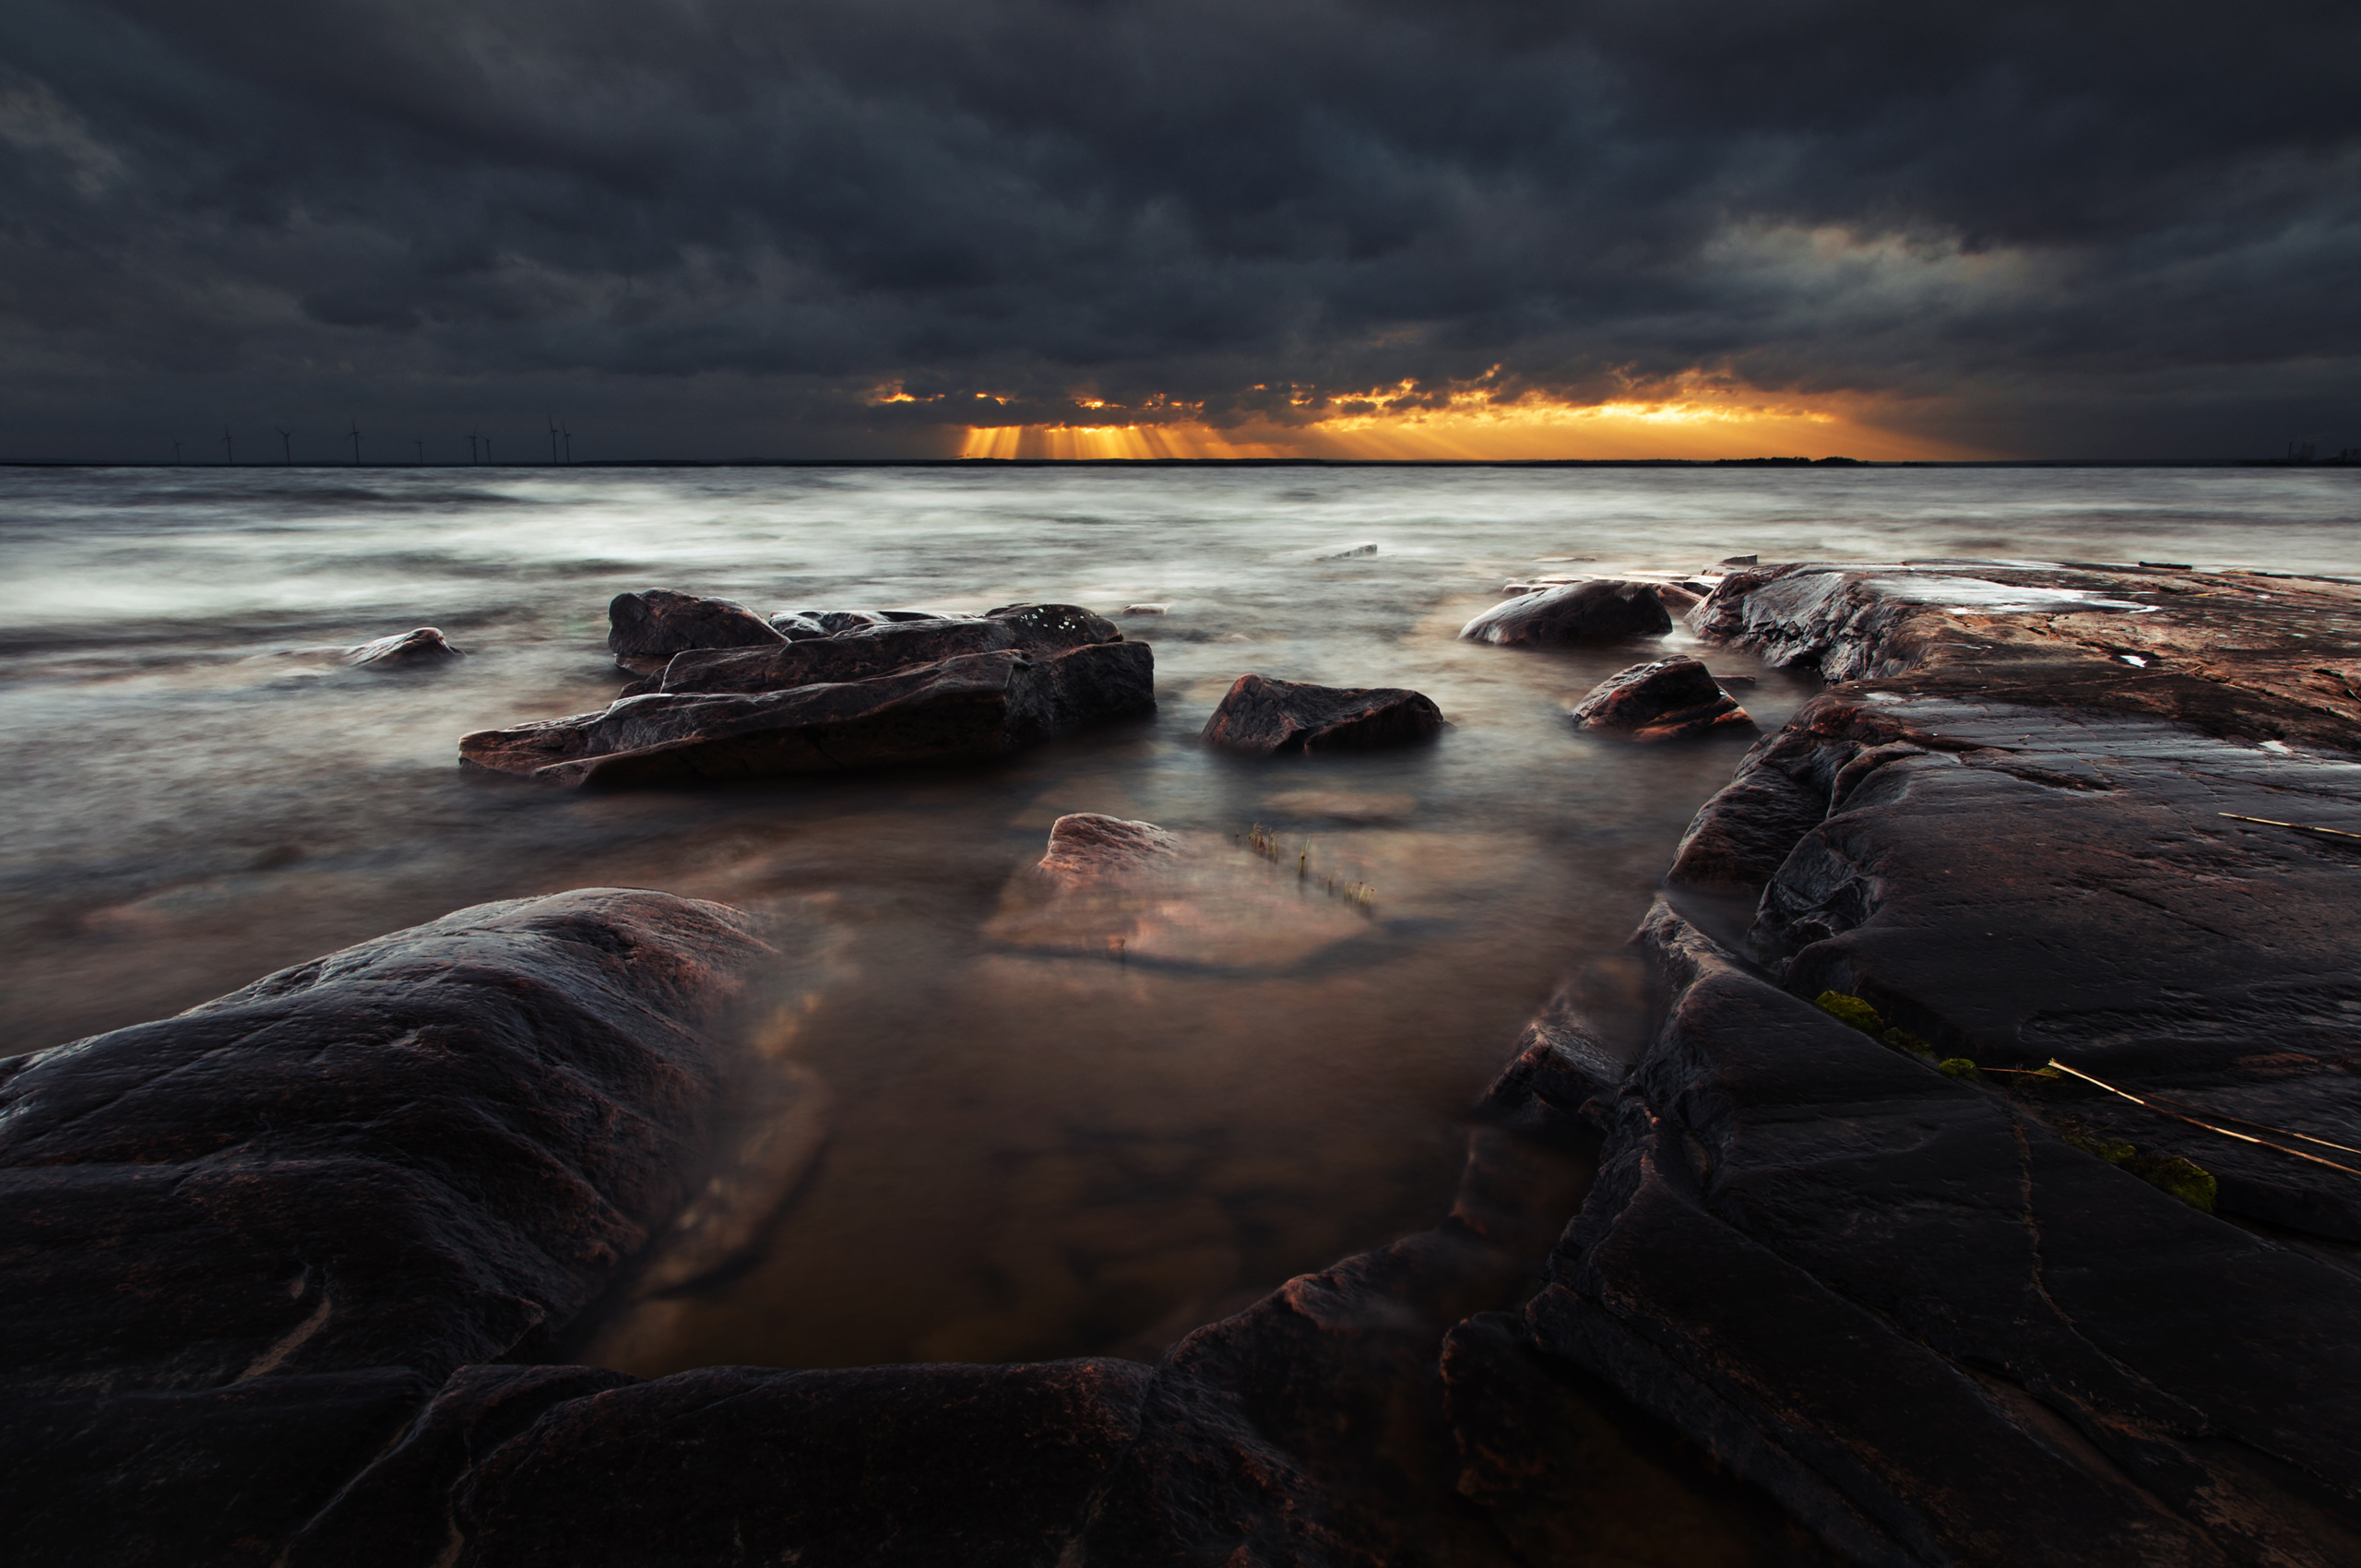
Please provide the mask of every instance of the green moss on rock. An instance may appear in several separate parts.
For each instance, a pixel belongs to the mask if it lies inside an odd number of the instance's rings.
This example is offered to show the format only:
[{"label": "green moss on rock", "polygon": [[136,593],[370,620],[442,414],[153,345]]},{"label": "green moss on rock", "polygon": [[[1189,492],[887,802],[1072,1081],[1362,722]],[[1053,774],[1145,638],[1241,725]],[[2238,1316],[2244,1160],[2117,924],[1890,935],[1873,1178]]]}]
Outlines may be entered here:
[{"label": "green moss on rock", "polygon": [[2171,1195],[2207,1213],[2213,1212],[2218,1192],[2218,1182],[2211,1173],[2181,1156],[2134,1155],[2119,1162],[2122,1168]]},{"label": "green moss on rock", "polygon": [[1938,1071],[1947,1077],[1965,1082],[1979,1083],[1984,1080],[1976,1065],[1971,1059],[1956,1057],[1943,1060],[1937,1063]]},{"label": "green moss on rock", "polygon": [[2137,1152],[2133,1146],[2118,1140],[2108,1139],[2091,1131],[2080,1123],[2072,1121],[2061,1121],[2058,1126],[2061,1138],[2070,1146],[2094,1155],[2111,1164],[2120,1165],[2134,1158]]},{"label": "green moss on rock", "polygon": [[1886,1029],[1880,1037],[1885,1043],[1897,1050],[1929,1062],[1937,1061],[1936,1052],[1931,1043],[1910,1032],[1896,1028]]},{"label": "green moss on rock", "polygon": [[2098,1134],[2078,1121],[2061,1118],[2056,1125],[2064,1142],[2116,1166],[2204,1212],[2213,1213],[2218,1192],[2216,1178],[2192,1161],[2179,1156],[2142,1154],[2130,1144]]},{"label": "green moss on rock", "polygon": [[1874,1007],[1859,997],[1831,991],[1823,991],[1816,1000],[1816,1006],[1840,1021],[1875,1039],[1883,1039],[1887,1027],[1883,1018]]}]

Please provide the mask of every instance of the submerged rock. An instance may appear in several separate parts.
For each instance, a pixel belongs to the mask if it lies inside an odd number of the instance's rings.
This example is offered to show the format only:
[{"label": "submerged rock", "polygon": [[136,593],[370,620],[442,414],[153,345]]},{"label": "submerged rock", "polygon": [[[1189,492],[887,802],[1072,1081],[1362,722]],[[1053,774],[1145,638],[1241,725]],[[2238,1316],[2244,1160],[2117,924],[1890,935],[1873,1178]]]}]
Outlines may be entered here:
[{"label": "submerged rock", "polygon": [[1212,833],[1170,831],[1154,824],[1086,813],[1064,815],[1053,823],[1045,856],[1011,880],[999,910],[983,928],[988,940],[1027,963],[1116,960],[1188,970],[1266,973],[1287,970],[1368,932],[1365,910],[1300,871],[1292,854],[1279,866],[1267,855]]},{"label": "submerged rock", "polygon": [[1459,637],[1507,646],[1554,646],[1607,643],[1668,633],[1673,624],[1661,599],[1648,583],[1601,578],[1551,588],[1513,598],[1475,617],[1462,630]]},{"label": "submerged rock", "polygon": [[638,675],[658,674],[673,655],[685,649],[765,647],[786,641],[786,636],[753,612],[731,600],[701,598],[673,590],[658,588],[618,595],[610,604],[609,646],[619,666]]},{"label": "submerged rock", "polygon": [[1099,814],[1081,813],[1061,816],[1052,825],[1047,851],[1034,869],[1036,877],[1048,885],[1067,890],[1179,861],[1184,851],[1184,839],[1151,823],[1116,818]]},{"label": "submerged rock", "polygon": [[1577,729],[1619,735],[1642,742],[1697,735],[1720,728],[1754,727],[1751,718],[1717,683],[1705,665],[1693,658],[1679,657],[1631,666],[1597,685],[1569,710]]},{"label": "submerged rock", "polygon": [[679,784],[986,759],[1104,722],[1153,710],[1153,655],[1147,645],[1122,641],[1037,655],[1007,650],[938,660],[872,678],[749,695],[666,692],[623,698],[603,712],[473,733],[459,742],[464,763],[565,785]]},{"label": "submerged rock", "polygon": [[1074,605],[1009,606],[981,617],[863,624],[774,647],[727,650],[692,650],[676,655],[655,680],[635,684],[626,692],[764,693],[826,682],[858,681],[951,658],[1013,649],[1031,653],[1058,653],[1082,647],[1124,641],[1121,632],[1107,620]]},{"label": "submerged rock", "polygon": [[467,657],[463,651],[451,645],[438,628],[421,627],[407,633],[387,636],[343,651],[342,661],[352,667],[394,668],[433,667]]},{"label": "submerged rock", "polygon": [[1201,739],[1217,748],[1253,755],[1304,754],[1313,752],[1370,749],[1416,743],[1433,739],[1446,724],[1435,703],[1418,692],[1401,688],[1347,689],[1277,680],[1252,673],[1239,677],[1206,725]]}]

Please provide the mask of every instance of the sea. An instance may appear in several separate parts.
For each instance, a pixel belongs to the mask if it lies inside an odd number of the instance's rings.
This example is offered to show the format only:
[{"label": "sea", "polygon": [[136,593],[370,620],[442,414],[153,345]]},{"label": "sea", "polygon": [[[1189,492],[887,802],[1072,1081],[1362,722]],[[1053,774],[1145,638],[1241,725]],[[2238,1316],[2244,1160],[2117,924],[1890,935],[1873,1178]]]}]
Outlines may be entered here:
[{"label": "sea", "polygon": [[[0,469],[0,1055],[28,1051],[176,1012],[291,964],[473,904],[585,886],[657,887],[769,917],[779,956],[743,1019],[742,1120],[793,1115],[742,1255],[627,1334],[588,1336],[583,1353],[641,1374],[718,1362],[801,1367],[1154,1353],[1292,1276],[1434,1223],[1450,1206],[1473,1106],[1544,999],[1572,982],[1598,1008],[1644,1014],[1644,978],[1626,944],[1694,811],[1730,778],[1751,736],[1641,748],[1576,733],[1565,706],[1643,651],[1504,649],[1455,637],[1513,583],[1606,573],[1699,574],[1726,558],[2142,562],[2361,576],[2361,473],[2308,469],[977,467]],[[1083,604],[1155,647],[1157,712],[995,764],[713,789],[580,793],[461,772],[461,733],[602,707],[623,680],[603,647],[611,597],[657,586],[733,599],[760,611]],[[1051,822],[1074,811],[1154,822],[1228,857],[1211,909],[1169,909],[1131,950],[1080,950],[1017,917]],[[1452,721],[1437,744],[1403,752],[1281,762],[1215,754],[1198,737],[1222,694],[1245,672],[1336,685],[1415,687]],[[1815,687],[1675,631],[1660,647],[1703,655],[1767,731]],[[433,624],[470,657],[427,672],[343,668],[333,649]]]}]

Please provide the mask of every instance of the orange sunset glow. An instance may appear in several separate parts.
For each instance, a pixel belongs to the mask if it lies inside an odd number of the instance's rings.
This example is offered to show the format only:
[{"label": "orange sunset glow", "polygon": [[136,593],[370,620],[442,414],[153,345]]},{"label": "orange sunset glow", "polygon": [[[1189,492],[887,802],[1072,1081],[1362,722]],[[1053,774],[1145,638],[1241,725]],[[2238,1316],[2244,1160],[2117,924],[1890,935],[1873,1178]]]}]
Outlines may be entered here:
[{"label": "orange sunset glow", "polygon": [[1709,384],[1677,386],[1659,398],[1629,397],[1582,405],[1529,396],[1501,401],[1479,390],[1455,390],[1439,406],[1399,389],[1327,404],[1339,411],[1297,422],[1255,420],[1221,430],[1200,421],[969,426],[958,453],[962,457],[1011,459],[1309,458],[1382,460],[1715,459],[1776,456],[1845,456],[1867,460],[1957,460],[1989,454],[1879,426],[1866,399],[1844,397],[1771,400],[1746,398]]}]

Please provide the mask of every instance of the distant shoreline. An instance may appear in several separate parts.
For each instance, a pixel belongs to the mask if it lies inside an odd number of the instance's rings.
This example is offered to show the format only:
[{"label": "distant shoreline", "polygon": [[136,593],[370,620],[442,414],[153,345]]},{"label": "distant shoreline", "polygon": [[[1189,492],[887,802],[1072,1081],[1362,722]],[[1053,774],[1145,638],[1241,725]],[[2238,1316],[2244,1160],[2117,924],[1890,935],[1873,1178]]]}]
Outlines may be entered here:
[{"label": "distant shoreline", "polygon": [[539,471],[567,468],[613,469],[769,468],[947,469],[1089,468],[1332,469],[2327,469],[2361,470],[2361,462],[2341,457],[2301,460],[2281,457],[2205,458],[2028,458],[1968,460],[1901,459],[1873,460],[1841,457],[1465,459],[1349,459],[1311,457],[979,458],[660,458],[585,459],[571,463],[337,462],[224,464],[100,458],[0,458],[0,469],[224,469],[338,471],[490,469]]}]

